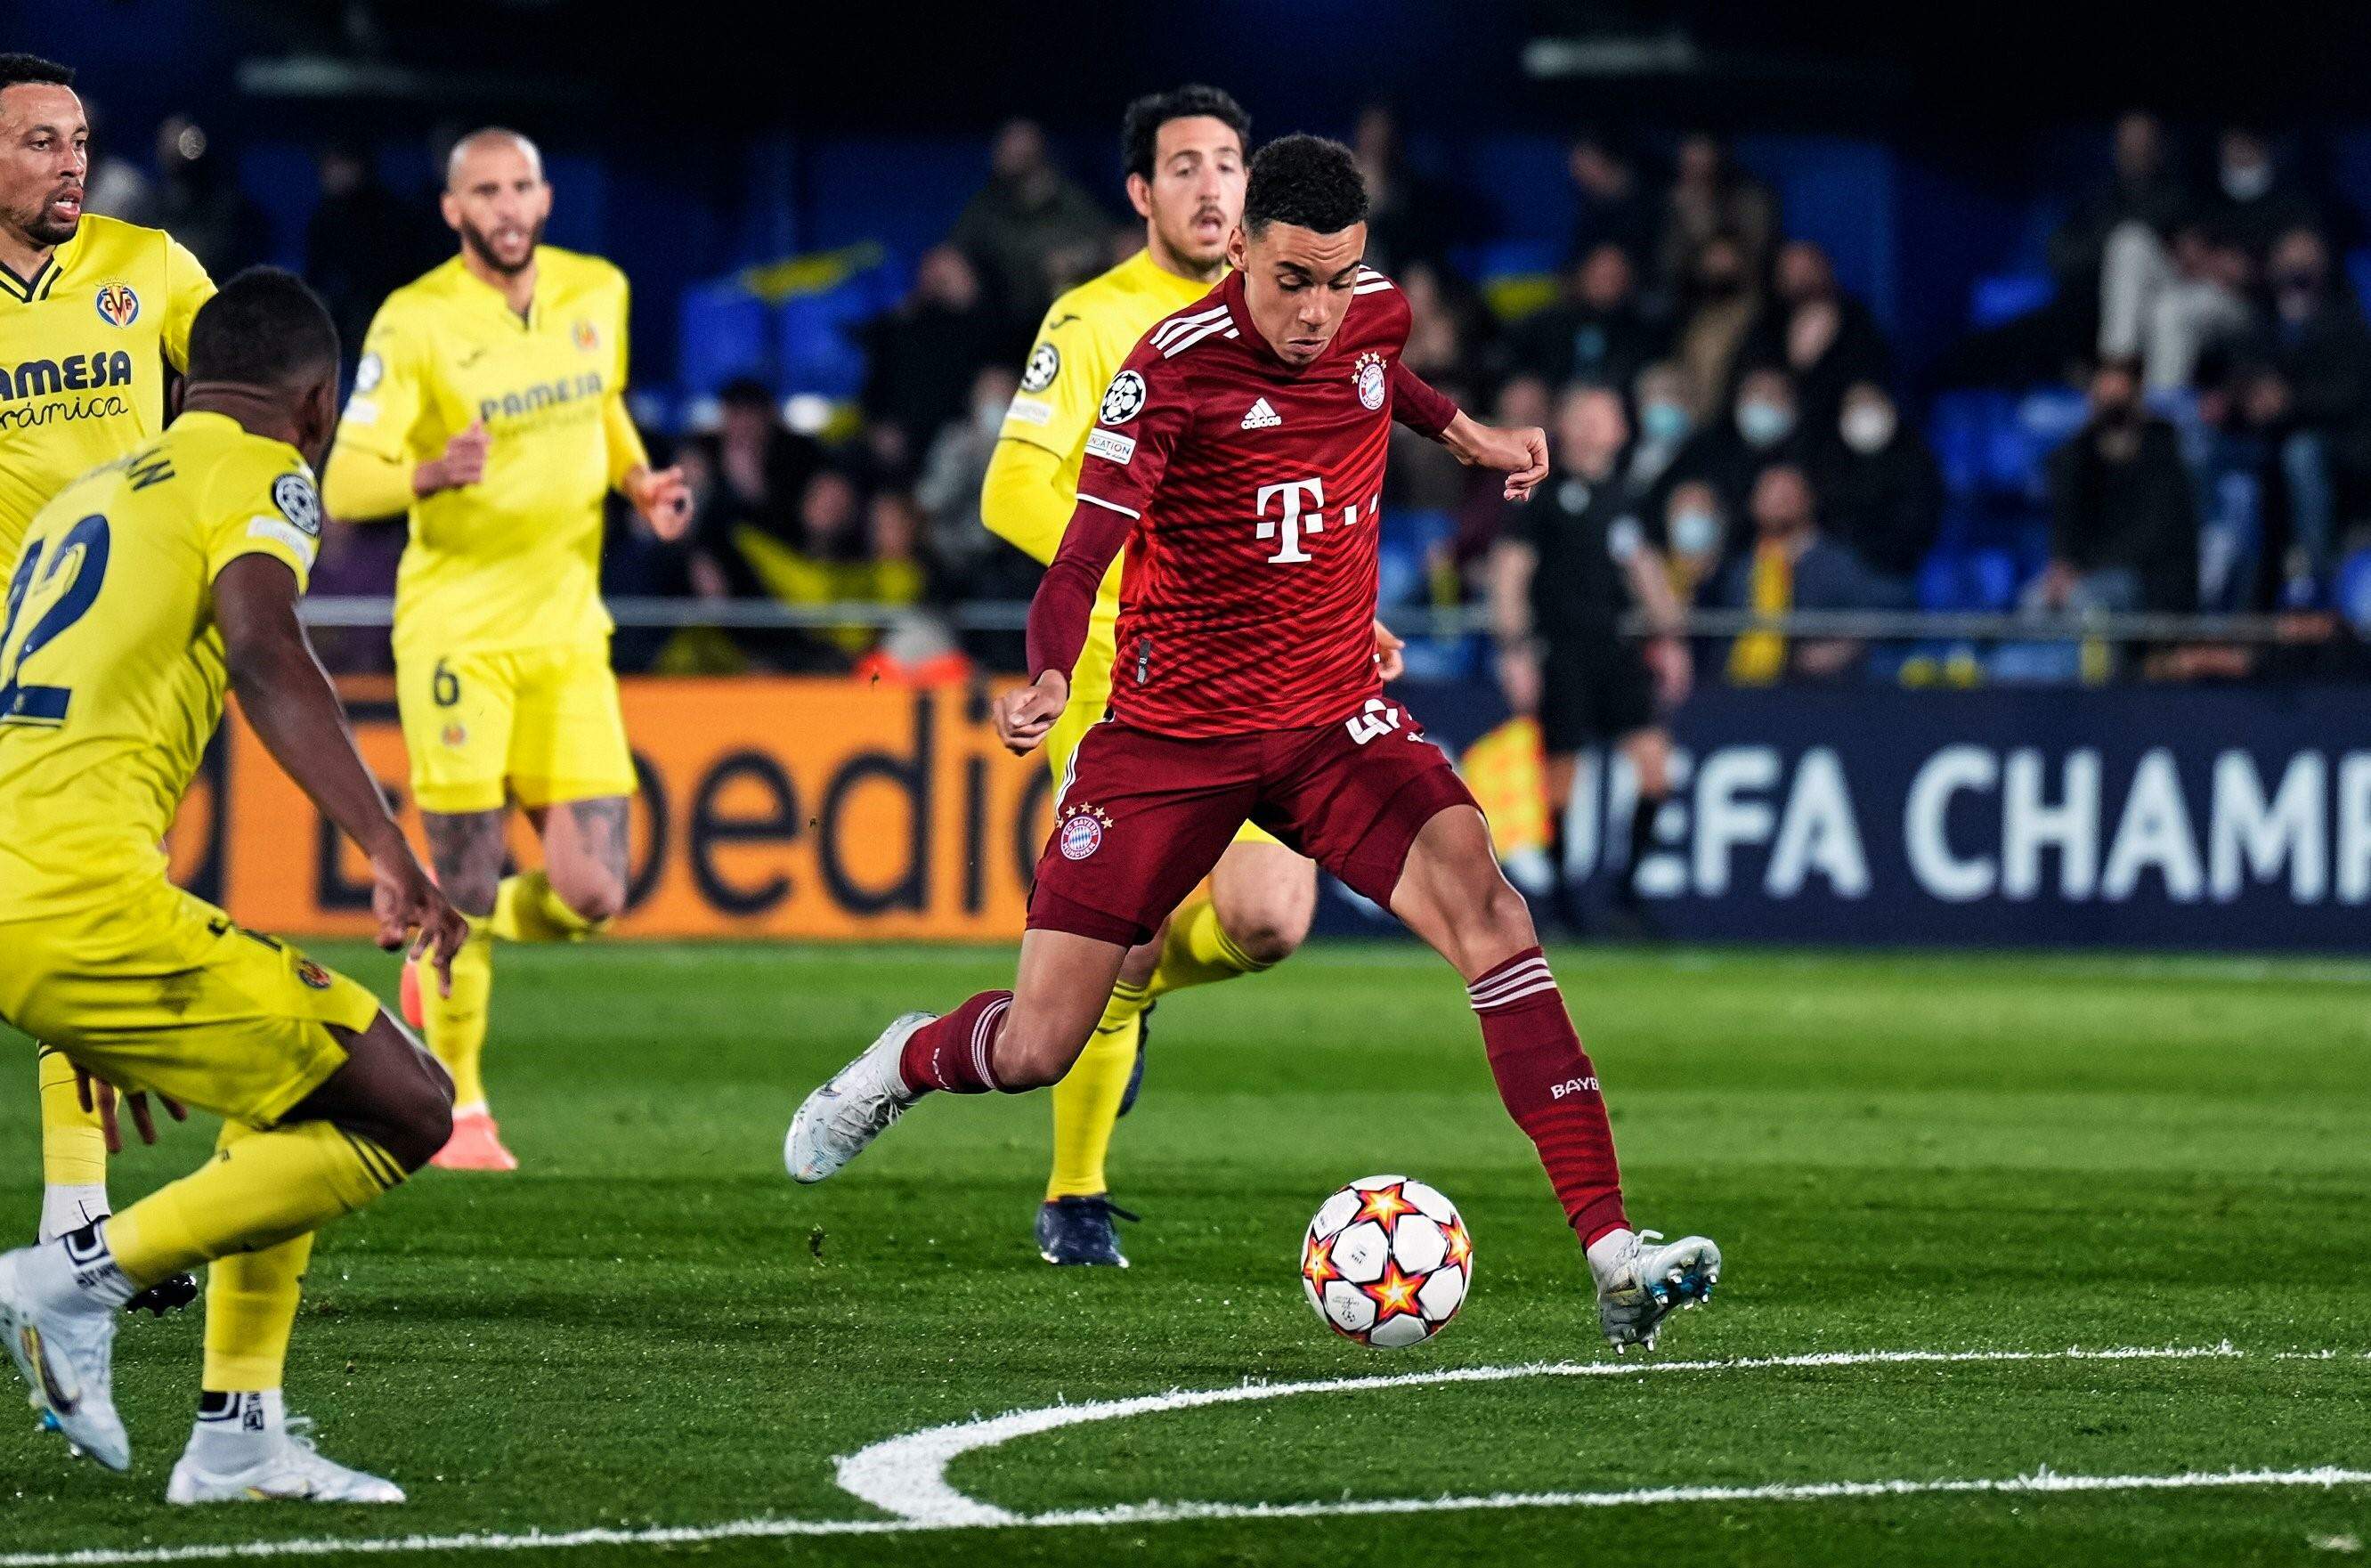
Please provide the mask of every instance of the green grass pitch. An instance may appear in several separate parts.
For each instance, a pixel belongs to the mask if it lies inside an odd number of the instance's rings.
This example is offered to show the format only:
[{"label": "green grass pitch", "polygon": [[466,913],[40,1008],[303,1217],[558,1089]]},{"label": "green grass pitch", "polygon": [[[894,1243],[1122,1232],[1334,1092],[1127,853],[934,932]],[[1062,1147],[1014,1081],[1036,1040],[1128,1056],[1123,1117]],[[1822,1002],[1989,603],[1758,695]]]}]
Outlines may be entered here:
[{"label": "green grass pitch", "polygon": [[[1610,1359],[1543,1175],[1498,1103],[1462,989],[1438,961],[1407,947],[1324,947],[1263,978],[1174,998],[1161,1009],[1144,1101],[1120,1131],[1116,1196],[1143,1213],[1128,1272],[1047,1269],[1029,1240],[1047,1143],[1044,1099],[929,1102],[840,1179],[807,1191],[783,1178],[779,1141],[795,1101],[896,1013],[1008,981],[1010,950],[617,945],[500,953],[490,1077],[522,1174],[422,1177],[328,1234],[315,1260],[288,1386],[334,1456],[397,1477],[412,1493],[401,1510],[167,1509],[160,1495],[195,1401],[198,1317],[126,1327],[117,1380],[136,1450],[128,1481],[73,1464],[25,1418],[0,1416],[0,1559],[215,1543],[884,1517],[836,1485],[834,1456],[971,1415],[1236,1384]],[[1730,1266],[1713,1307],[1672,1320],[1657,1360],[2231,1344],[2236,1356],[1738,1368],[1376,1388],[1168,1411],[1048,1432],[955,1459],[952,1484],[1016,1514],[1163,1502],[1246,1504],[2023,1476],[2371,1469],[2371,973],[2365,964],[1571,949],[1554,957],[1608,1088],[1636,1219],[1721,1240]],[[1231,1519],[700,1542],[680,1554],[710,1562],[2215,1563],[2340,1561],[2371,1537],[2371,1485],[1963,1494]],[[1422,1175],[1461,1203],[1477,1240],[1477,1284],[1462,1318],[1430,1346],[1387,1353],[1336,1341],[1308,1312],[1292,1265],[1309,1213],[1340,1181],[1392,1168]],[[29,1231],[37,1186],[30,1052],[19,1094],[0,1097],[0,1194]],[[120,1163],[119,1202],[202,1159],[208,1134],[192,1125]],[[650,1560],[647,1544],[436,1553],[437,1561],[575,1564]],[[392,994],[390,961],[341,947],[320,954]]]}]

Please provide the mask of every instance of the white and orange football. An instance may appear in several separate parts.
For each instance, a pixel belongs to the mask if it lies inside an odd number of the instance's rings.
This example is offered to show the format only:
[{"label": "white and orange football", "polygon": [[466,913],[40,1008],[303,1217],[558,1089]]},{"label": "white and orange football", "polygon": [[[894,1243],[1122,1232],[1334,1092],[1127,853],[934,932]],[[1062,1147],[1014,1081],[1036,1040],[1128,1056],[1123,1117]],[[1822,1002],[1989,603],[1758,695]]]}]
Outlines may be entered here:
[{"label": "white and orange football", "polygon": [[1311,1306],[1334,1331],[1363,1344],[1394,1349],[1424,1342],[1454,1318],[1469,1291],[1474,1265],[1472,1242],[1457,1208],[1443,1193],[1425,1183],[1394,1174],[1362,1178],[1339,1190],[1320,1206],[1306,1233],[1300,1264]]}]

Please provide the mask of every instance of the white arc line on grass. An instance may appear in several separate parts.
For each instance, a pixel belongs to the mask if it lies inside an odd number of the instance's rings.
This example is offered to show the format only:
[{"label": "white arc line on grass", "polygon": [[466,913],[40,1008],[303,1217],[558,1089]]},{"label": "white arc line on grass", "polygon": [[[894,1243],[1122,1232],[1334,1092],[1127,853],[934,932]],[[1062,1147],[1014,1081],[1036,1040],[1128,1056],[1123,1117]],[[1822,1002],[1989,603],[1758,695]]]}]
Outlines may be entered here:
[{"label": "white arc line on grass", "polygon": [[951,1532],[984,1528],[1054,1528],[1237,1520],[1300,1519],[1560,1507],[1607,1508],[1712,1502],[1794,1503],[1948,1494],[2043,1494],[2237,1488],[2330,1488],[2371,1484],[2371,1471],[2327,1466],[2298,1470],[2233,1470],[2151,1475],[2065,1475],[2045,1469],[2013,1477],[1652,1488],[1607,1492],[1565,1492],[1272,1504],[1192,1503],[1131,1504],[1105,1509],[1015,1516],[998,1525],[888,1520],[757,1518],[704,1527],[585,1529],[567,1532],[491,1533],[341,1539],[324,1538],[142,1549],[0,1554],[0,1568],[85,1568],[280,1558],[561,1550],[596,1546],[697,1546],[729,1540]]},{"label": "white arc line on grass", "polygon": [[[2153,1475],[2065,1475],[2044,1469],[2017,1476],[1648,1488],[1276,1504],[1154,1503],[1014,1516],[946,1491],[973,1515],[865,1519],[756,1517],[703,1526],[259,1540],[185,1546],[0,1553],[0,1568],[86,1568],[273,1559],[548,1551],[611,1546],[663,1548],[741,1540],[944,1532],[988,1528],[1062,1528],[1232,1520],[1301,1519],[1555,1507],[1603,1508],[1716,1502],[1778,1504],[1948,1494],[2049,1494],[2233,1488],[2321,1488],[2371,1485],[2371,1470],[2326,1466],[2291,1470],[2238,1469]],[[2245,1355],[2226,1342],[2217,1346],[2019,1352],[1880,1352],[1694,1362],[1544,1364],[1192,1391],[1017,1413],[889,1439],[840,1461],[843,1484],[850,1468],[919,1440],[997,1429],[994,1434],[948,1448],[933,1472],[943,1489],[943,1466],[956,1454],[1084,1421],[1312,1392],[1503,1380],[1537,1376],[1596,1376],[1880,1365],[2122,1360],[2238,1359]],[[2277,1359],[2322,1359],[2312,1353],[2283,1353]]]},{"label": "white arc line on grass", "polygon": [[1630,1376],[1637,1375],[1934,1363],[1947,1364],[2102,1359],[2170,1360],[2239,1357],[2242,1353],[2226,1342],[2215,1347],[2122,1348],[2054,1352],[1891,1352],[1838,1353],[1730,1360],[1545,1363],[1287,1383],[1262,1383],[1048,1407],[934,1427],[879,1442],[838,1461],[838,1483],[858,1498],[909,1522],[941,1526],[1012,1524],[1020,1516],[959,1493],[946,1479],[946,1467],[962,1455],[1072,1425],[1213,1406],[1312,1394],[1466,1383],[1496,1382],[1539,1376]]}]

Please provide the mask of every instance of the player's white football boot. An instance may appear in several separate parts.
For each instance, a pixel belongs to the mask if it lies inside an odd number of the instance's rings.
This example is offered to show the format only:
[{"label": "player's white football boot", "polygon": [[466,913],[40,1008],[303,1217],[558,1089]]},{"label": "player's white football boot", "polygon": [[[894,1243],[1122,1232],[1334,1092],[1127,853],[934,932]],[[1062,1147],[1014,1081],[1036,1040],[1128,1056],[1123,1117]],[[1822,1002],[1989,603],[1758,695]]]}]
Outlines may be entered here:
[{"label": "player's white football boot", "polygon": [[804,1100],[794,1116],[784,1140],[784,1161],[791,1177],[804,1184],[817,1183],[837,1173],[899,1118],[919,1098],[906,1085],[898,1069],[903,1048],[915,1031],[938,1017],[934,1013],[916,1012],[899,1016],[866,1050]]},{"label": "player's white football boot", "polygon": [[240,1447],[251,1451],[250,1462],[230,1470],[211,1468],[202,1449],[203,1437],[195,1435],[171,1472],[166,1499],[170,1504],[184,1505],[221,1502],[291,1500],[346,1504],[400,1504],[406,1494],[392,1481],[340,1465],[321,1455],[315,1446],[310,1418],[289,1417],[282,1428]]},{"label": "player's white football boot", "polygon": [[1668,1243],[1655,1231],[1624,1231],[1610,1233],[1589,1249],[1589,1261],[1597,1288],[1602,1328],[1619,1353],[1635,1343],[1652,1350],[1663,1320],[1674,1309],[1692,1308],[1707,1301],[1721,1274],[1722,1256],[1717,1245],[1706,1237],[1690,1237]]},{"label": "player's white football boot", "polygon": [[[111,1352],[120,1307],[130,1287],[111,1295],[79,1283],[76,1272],[94,1260],[70,1255],[76,1239],[97,1236],[94,1228],[52,1242],[0,1255],[0,1330],[12,1360],[31,1388],[36,1401],[76,1451],[118,1472],[129,1469],[131,1446],[111,1394]],[[121,1282],[101,1242],[95,1263]]]}]

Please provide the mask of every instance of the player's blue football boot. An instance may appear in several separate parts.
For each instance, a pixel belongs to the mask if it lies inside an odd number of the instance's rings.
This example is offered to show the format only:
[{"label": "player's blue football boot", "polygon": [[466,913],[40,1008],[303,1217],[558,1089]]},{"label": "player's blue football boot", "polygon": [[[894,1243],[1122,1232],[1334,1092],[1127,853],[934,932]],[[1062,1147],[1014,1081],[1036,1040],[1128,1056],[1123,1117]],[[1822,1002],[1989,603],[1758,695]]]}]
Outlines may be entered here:
[{"label": "player's blue football boot", "polygon": [[1038,1213],[1035,1229],[1041,1257],[1047,1263],[1061,1266],[1105,1266],[1128,1268],[1128,1260],[1119,1249],[1113,1222],[1116,1217],[1136,1223],[1139,1216],[1113,1203],[1107,1194],[1066,1196],[1043,1202]]}]

